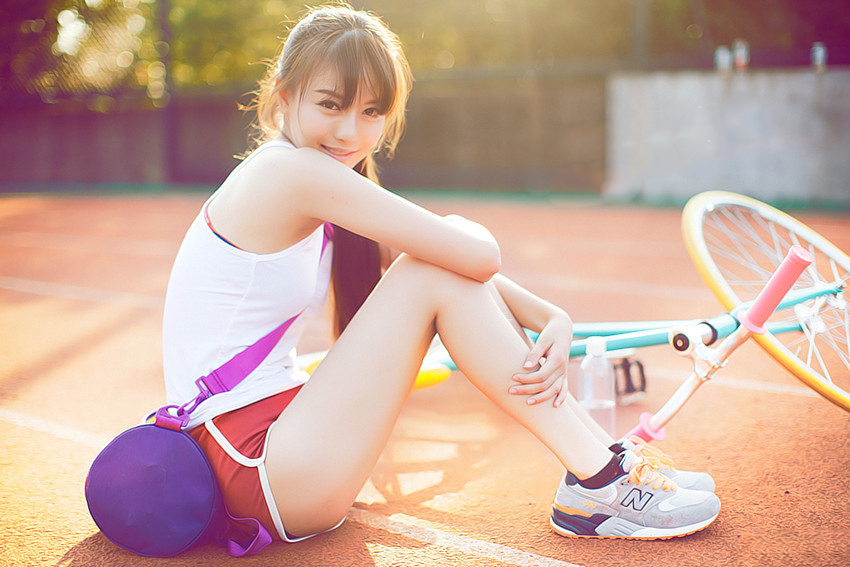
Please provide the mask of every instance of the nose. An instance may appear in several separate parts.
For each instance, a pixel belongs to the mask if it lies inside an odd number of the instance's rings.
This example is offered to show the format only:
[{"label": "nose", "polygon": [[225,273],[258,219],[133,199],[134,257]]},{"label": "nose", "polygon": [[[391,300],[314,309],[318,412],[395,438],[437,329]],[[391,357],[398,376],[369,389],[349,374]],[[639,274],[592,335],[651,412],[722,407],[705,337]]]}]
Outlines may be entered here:
[{"label": "nose", "polygon": [[350,108],[340,115],[337,124],[335,135],[340,140],[348,140],[352,139],[356,136],[357,128],[357,120],[358,116],[354,108]]}]

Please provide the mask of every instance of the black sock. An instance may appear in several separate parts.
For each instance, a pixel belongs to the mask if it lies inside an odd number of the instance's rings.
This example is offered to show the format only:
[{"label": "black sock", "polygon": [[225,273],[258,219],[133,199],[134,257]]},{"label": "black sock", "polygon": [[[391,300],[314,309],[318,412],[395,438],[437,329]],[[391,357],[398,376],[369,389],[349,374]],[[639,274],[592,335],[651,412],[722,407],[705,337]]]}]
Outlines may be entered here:
[{"label": "black sock", "polygon": [[624,452],[625,448],[619,443],[621,442],[616,442],[609,446],[610,450],[616,454],[620,454]]},{"label": "black sock", "polygon": [[614,454],[606,465],[598,472],[592,476],[586,479],[577,481],[581,486],[592,489],[601,488],[623,474],[623,470],[621,466],[621,456]]}]

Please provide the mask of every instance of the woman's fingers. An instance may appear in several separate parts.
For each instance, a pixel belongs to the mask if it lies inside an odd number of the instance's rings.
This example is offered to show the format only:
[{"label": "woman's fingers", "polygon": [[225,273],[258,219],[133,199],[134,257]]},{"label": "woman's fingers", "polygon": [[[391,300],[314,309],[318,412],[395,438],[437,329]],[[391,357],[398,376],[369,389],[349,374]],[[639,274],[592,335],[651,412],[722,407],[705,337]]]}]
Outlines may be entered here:
[{"label": "woman's fingers", "polygon": [[554,397],[557,398],[561,391],[565,389],[565,382],[564,377],[566,376],[562,374],[555,380],[544,390],[541,392],[530,396],[527,400],[527,405],[533,405],[538,404]]},{"label": "woman's fingers", "polygon": [[552,342],[541,336],[533,346],[529,352],[523,365],[524,369],[529,370],[538,365],[542,366],[545,361],[547,351],[552,347]]},{"label": "woman's fingers", "polygon": [[559,354],[559,349],[553,348],[554,342],[542,333],[529,352],[523,365],[523,370],[514,374],[512,378],[516,383],[510,387],[509,392],[515,395],[528,395],[527,404],[532,405],[554,398],[553,404],[557,407],[562,404],[566,396],[566,371],[567,361],[565,357]]},{"label": "woman's fingers", "polygon": [[[550,365],[548,361],[537,370],[527,373],[520,373],[513,376],[513,379],[517,384],[512,385],[509,390],[511,394],[522,395],[534,395],[541,394],[551,389],[554,384],[565,376],[565,365],[552,361]],[[548,399],[551,395],[547,395],[544,399]]]},{"label": "woman's fingers", "polygon": [[553,403],[555,407],[559,407],[565,402],[567,397],[569,393],[568,382],[568,378],[565,372],[560,389]]},{"label": "woman's fingers", "polygon": [[545,357],[541,357],[539,361],[539,365],[538,369],[533,371],[516,373],[513,377],[514,380],[521,383],[537,383],[545,380],[547,376],[551,373],[551,370],[547,370],[546,364],[549,360]]},{"label": "woman's fingers", "polygon": [[537,368],[528,372],[517,372],[512,377],[514,381],[525,384],[539,383],[548,379],[551,375],[562,373],[566,366],[566,361],[561,356],[553,355],[541,357]]}]

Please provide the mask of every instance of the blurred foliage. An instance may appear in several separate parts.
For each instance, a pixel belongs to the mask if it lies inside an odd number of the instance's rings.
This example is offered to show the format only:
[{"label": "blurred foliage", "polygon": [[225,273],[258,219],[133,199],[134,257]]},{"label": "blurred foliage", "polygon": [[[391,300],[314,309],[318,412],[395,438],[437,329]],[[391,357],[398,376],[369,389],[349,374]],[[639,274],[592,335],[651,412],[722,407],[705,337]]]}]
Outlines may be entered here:
[{"label": "blurred foliage", "polygon": [[52,66],[52,59],[48,57],[53,39],[57,33],[58,23],[56,17],[64,2],[60,0],[5,0],[0,19],[0,89],[7,90],[14,87],[21,88],[20,81],[26,77],[34,77],[47,70]]},{"label": "blurred foliage", "polygon": [[[711,67],[715,48],[741,37],[749,41],[752,66],[807,65],[812,41],[824,41],[829,49],[829,63],[850,64],[850,14],[846,0],[775,0],[768,2],[753,0],[382,0],[360,0],[352,5],[378,13],[403,40],[416,77],[462,76],[477,72],[499,72],[520,76],[580,67],[606,69],[642,64],[651,68]],[[170,94],[191,91],[242,93],[251,90],[265,70],[263,63],[277,54],[287,25],[302,13],[305,3],[289,0],[4,0],[0,8],[0,96],[36,94],[48,101],[66,98],[87,98],[95,110],[109,111],[112,96],[146,99],[162,107]],[[645,38],[646,60],[635,60],[635,38]],[[642,9],[646,18],[646,29],[635,30]]]},{"label": "blurred foliage", "polygon": [[571,61],[624,59],[629,57],[631,12],[627,0],[468,0],[464,2],[417,0],[409,2],[399,2],[391,0],[373,0],[359,3],[381,15],[404,42],[413,70],[512,67],[525,64],[538,68]]},{"label": "blurred foliage", "polygon": [[284,35],[287,21],[303,8],[304,3],[280,0],[249,0],[215,2],[208,0],[170,0],[168,13],[171,32],[173,82],[176,87],[218,87],[235,84],[240,88],[250,88],[265,72],[264,62],[274,58],[281,46],[280,38]]},{"label": "blurred foliage", "polygon": [[4,0],[0,13],[0,91],[2,95],[36,94],[48,102],[70,98],[86,98],[93,110],[109,111],[115,100],[103,94],[127,89],[145,93],[152,101],[161,100],[165,92],[165,68],[161,60],[168,47],[158,40],[155,24],[153,0]]}]

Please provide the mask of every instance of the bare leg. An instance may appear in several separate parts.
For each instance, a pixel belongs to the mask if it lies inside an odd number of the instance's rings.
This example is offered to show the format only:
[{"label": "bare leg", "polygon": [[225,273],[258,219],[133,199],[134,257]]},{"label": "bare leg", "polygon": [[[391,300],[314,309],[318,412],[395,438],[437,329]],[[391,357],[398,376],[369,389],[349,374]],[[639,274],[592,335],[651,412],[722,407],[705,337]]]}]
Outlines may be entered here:
[{"label": "bare leg", "polygon": [[615,443],[615,439],[590,416],[585,409],[581,407],[572,395],[568,395],[563,405],[569,405],[572,410],[576,413],[582,421],[587,429],[603,444],[608,448]]},{"label": "bare leg", "polygon": [[569,404],[556,408],[550,404],[526,405],[525,397],[508,394],[512,375],[521,368],[529,348],[495,300],[488,286],[404,256],[395,262],[306,385],[270,431],[267,464],[271,485],[287,530],[296,535],[315,533],[336,524],[347,512],[380,456],[414,381],[420,362],[436,330],[461,370],[474,385],[545,444],[569,470],[582,479],[597,473],[610,459],[612,453],[593,434]]},{"label": "bare leg", "polygon": [[[615,441],[578,403],[572,395],[568,395],[564,403],[570,406],[571,408],[582,421],[587,429],[601,442],[607,447],[610,447]],[[533,346],[531,341],[526,334],[522,327],[518,322],[501,296],[494,286],[490,286],[493,297],[499,307],[511,323],[513,327],[526,343],[529,348]]]}]

